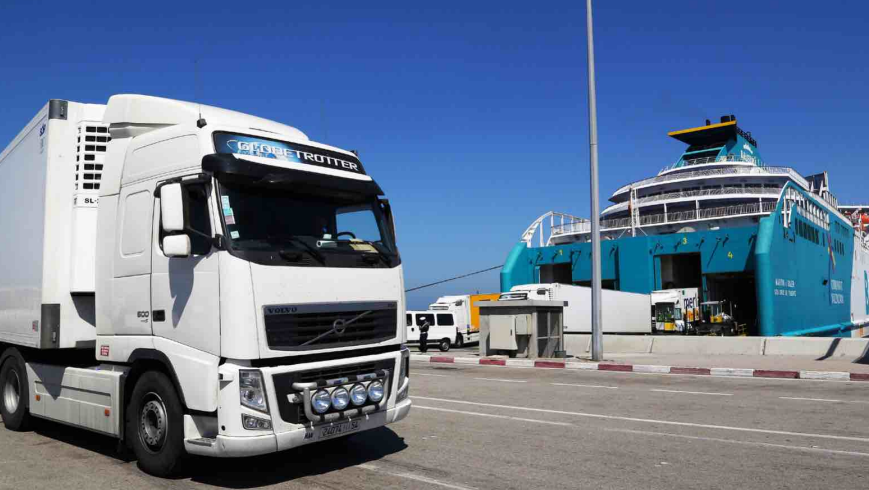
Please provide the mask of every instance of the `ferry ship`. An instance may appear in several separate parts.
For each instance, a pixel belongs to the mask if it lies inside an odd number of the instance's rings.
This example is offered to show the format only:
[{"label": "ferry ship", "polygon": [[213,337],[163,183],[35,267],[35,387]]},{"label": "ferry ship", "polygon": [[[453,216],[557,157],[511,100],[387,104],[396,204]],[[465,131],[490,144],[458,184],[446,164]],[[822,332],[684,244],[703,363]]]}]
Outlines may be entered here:
[{"label": "ferry ship", "polygon": [[[688,146],[677,161],[654,176],[622,186],[609,197],[612,204],[600,213],[602,288],[648,294],[659,289],[698,288],[705,303],[727,301],[732,315],[749,335],[862,337],[869,335],[869,206],[841,206],[831,192],[827,172],[805,176],[790,167],[768,165],[759,152],[757,140],[738,126],[735,116],[726,115],[717,122],[668,134]],[[562,283],[591,286],[591,222],[565,213],[548,212],[530,225],[509,255],[500,274],[502,292],[516,285],[532,283]]]}]

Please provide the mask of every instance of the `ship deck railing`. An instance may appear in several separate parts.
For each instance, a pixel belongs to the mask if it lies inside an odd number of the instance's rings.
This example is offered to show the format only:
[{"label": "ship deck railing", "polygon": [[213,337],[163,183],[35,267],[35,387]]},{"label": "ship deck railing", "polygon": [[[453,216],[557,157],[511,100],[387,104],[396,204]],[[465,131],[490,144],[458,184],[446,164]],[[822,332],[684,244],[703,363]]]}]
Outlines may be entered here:
[{"label": "ship deck railing", "polygon": [[702,165],[718,163],[725,163],[729,162],[738,163],[748,163],[753,165],[762,166],[762,164],[755,158],[745,155],[726,154],[722,156],[718,156],[702,157],[690,159],[680,160],[663,168],[659,173],[659,175],[672,170],[680,169],[697,165]]},{"label": "ship deck railing", "polygon": [[620,188],[611,196],[615,196],[629,191],[633,187],[639,187],[672,181],[693,179],[709,177],[737,175],[744,176],[744,175],[759,176],[784,176],[788,177],[806,190],[810,188],[808,181],[795,170],[789,167],[757,166],[740,167],[735,166],[698,170],[693,170],[656,176],[631,183]]},{"label": "ship deck railing", "polygon": [[[747,195],[765,195],[771,197],[778,197],[781,193],[783,187],[779,186],[757,187],[725,186],[712,189],[703,189],[688,191],[678,191],[643,197],[635,200],[636,205],[642,205],[650,203],[668,200],[678,200],[683,198],[734,195],[742,194]],[[628,209],[629,201],[614,204],[606,208],[602,213],[608,213]]]},{"label": "ship deck railing", "polygon": [[[656,214],[640,216],[638,224],[640,227],[667,224],[674,224],[706,220],[761,215],[768,215],[776,209],[777,201],[760,202],[710,208]],[[552,226],[550,242],[554,238],[567,235],[578,235],[591,233],[591,222],[583,220]],[[631,217],[615,219],[601,220],[601,231],[617,230],[631,228]]]}]

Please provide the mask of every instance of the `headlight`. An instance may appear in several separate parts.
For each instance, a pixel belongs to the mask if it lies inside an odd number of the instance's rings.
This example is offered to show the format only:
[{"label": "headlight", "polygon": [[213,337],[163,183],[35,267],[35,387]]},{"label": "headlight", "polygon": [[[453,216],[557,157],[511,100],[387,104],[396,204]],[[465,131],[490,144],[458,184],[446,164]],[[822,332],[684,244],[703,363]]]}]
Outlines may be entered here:
[{"label": "headlight", "polygon": [[384,387],[381,381],[372,381],[369,385],[367,390],[369,399],[373,402],[376,403],[380,402],[383,398],[384,394]]},{"label": "headlight", "polygon": [[367,391],[364,385],[360,384],[356,384],[351,388],[350,393],[350,398],[352,402],[355,406],[360,406],[364,404],[367,400],[368,396]]},{"label": "headlight", "polygon": [[327,391],[323,390],[319,390],[313,395],[312,400],[312,407],[315,412],[319,414],[322,414],[328,411],[331,405],[331,396]]},{"label": "headlight", "polygon": [[332,405],[336,410],[340,411],[346,409],[350,402],[349,392],[343,387],[339,387],[332,391],[331,397],[331,401]]},{"label": "headlight", "polygon": [[271,430],[272,426],[271,421],[251,416],[243,413],[242,418],[242,424],[245,429],[250,430]]},{"label": "headlight", "polygon": [[261,412],[268,413],[268,409],[261,371],[255,370],[240,370],[239,375],[240,403],[244,406]]}]

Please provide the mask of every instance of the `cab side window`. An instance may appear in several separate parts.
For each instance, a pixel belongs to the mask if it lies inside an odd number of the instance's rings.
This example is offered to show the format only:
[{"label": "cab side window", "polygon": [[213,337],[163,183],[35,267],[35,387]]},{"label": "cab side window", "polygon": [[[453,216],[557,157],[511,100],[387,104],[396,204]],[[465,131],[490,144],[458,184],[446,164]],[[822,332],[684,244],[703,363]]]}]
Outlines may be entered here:
[{"label": "cab side window", "polygon": [[190,227],[202,234],[194,233],[190,233],[191,245],[191,250],[193,255],[204,255],[209,253],[212,247],[210,218],[208,204],[208,190],[205,184],[194,184],[185,186],[183,190],[187,193],[188,205],[188,215]]}]

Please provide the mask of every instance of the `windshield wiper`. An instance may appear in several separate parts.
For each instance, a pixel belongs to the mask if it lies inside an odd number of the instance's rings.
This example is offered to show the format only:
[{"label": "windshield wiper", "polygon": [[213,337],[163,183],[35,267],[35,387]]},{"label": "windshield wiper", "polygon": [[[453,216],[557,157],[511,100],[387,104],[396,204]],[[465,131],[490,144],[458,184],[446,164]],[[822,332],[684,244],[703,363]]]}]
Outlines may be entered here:
[{"label": "windshield wiper", "polygon": [[[300,245],[313,257],[322,265],[326,265],[326,260],[323,254],[315,248],[300,238],[294,236],[278,237],[278,240],[295,244]],[[279,251],[279,254],[284,258],[289,260],[289,258],[285,252],[286,251]]]},{"label": "windshield wiper", "polygon": [[[365,243],[369,244],[373,248],[377,255],[387,266],[391,266],[392,259],[389,255],[380,248],[382,246],[375,242],[365,241]],[[369,256],[367,255],[363,255],[363,260]]]}]

